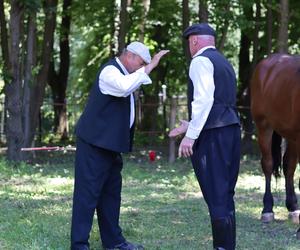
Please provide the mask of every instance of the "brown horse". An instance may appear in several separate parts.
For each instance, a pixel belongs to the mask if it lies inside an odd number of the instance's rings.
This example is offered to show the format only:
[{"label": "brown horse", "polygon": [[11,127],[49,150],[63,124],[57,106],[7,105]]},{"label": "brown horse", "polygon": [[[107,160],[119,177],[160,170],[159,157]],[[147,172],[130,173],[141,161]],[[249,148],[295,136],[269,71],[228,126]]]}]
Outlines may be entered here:
[{"label": "brown horse", "polygon": [[[295,170],[300,154],[300,56],[292,56],[284,54],[275,54],[263,60],[256,66],[251,82],[251,112],[257,128],[259,146],[262,154],[261,163],[266,182],[265,191],[263,201],[264,207],[262,213],[262,221],[267,222],[274,220],[273,205],[273,198],[270,187],[272,174],[279,175],[278,169],[281,164],[281,136],[285,138],[287,142],[285,151],[283,157],[282,165],[285,178],[286,196],[286,206],[289,212],[289,216],[295,222],[299,222],[299,213],[296,195],[294,189],[294,181],[293,179]],[[300,235],[300,230],[298,229],[297,235]]]}]

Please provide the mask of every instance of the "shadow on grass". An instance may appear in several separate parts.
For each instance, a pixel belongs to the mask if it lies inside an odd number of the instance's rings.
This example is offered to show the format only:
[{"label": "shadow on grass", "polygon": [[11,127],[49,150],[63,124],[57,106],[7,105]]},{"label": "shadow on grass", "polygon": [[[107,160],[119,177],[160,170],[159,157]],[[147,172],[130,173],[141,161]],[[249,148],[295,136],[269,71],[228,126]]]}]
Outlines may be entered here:
[{"label": "shadow on grass", "polygon": [[[168,164],[163,159],[150,163],[146,158],[141,162],[129,157],[124,157],[122,204],[120,221],[123,232],[128,240],[142,243],[148,249],[158,249],[167,250],[172,249],[195,250],[212,248],[212,241],[209,215],[189,160],[179,160],[172,164]],[[17,172],[9,170],[7,166],[1,169],[0,176],[6,179],[0,183],[0,246],[4,245],[6,249],[69,249],[70,227],[72,199],[72,177],[73,162],[59,164],[27,165],[19,168]],[[282,186],[275,192],[276,210],[280,216],[275,222],[268,224],[261,223],[259,219],[260,215],[263,195],[260,186],[264,186],[260,173],[253,169],[259,167],[257,159],[242,161],[241,170],[242,181],[247,180],[255,176],[254,184],[243,183],[237,187],[236,194],[237,224],[237,249],[299,249],[299,243],[295,238],[295,233],[298,227],[285,220],[284,193]],[[91,249],[97,250],[101,249],[99,233],[95,219],[91,235]],[[51,183],[55,179],[68,181],[59,184]]]}]

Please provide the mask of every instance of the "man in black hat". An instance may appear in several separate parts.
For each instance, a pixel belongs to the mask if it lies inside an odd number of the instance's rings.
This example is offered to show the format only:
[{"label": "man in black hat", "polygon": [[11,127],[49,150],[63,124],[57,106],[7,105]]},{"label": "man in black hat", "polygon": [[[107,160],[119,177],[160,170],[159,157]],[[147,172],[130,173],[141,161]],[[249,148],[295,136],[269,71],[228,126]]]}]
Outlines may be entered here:
[{"label": "man in black hat", "polygon": [[235,219],[234,191],[238,176],[240,156],[240,123],[236,108],[236,78],[233,68],[226,58],[219,52],[215,49],[215,30],[206,23],[202,23],[192,25],[185,30],[183,35],[189,42],[189,48],[192,58],[189,70],[190,83],[189,84],[189,116],[190,121],[182,121],[180,126],[174,129],[168,135],[172,137],[186,133],[179,147],[179,157],[191,157],[193,168],[209,210],[211,220],[213,239],[213,245],[214,249],[223,249],[230,250],[235,249],[236,228]]}]

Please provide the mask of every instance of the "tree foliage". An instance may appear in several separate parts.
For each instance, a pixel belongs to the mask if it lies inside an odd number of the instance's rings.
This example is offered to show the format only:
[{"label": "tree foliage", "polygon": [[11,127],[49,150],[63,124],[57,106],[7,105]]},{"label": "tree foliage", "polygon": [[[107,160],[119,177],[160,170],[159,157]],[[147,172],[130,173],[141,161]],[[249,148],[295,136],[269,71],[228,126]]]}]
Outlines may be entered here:
[{"label": "tree foliage", "polygon": [[[187,25],[202,21],[208,21],[217,30],[217,46],[229,59],[233,64],[238,78],[238,101],[241,106],[249,106],[249,80],[254,66],[263,57],[282,48],[289,53],[299,53],[300,35],[300,2],[296,0],[222,0],[218,1],[208,0],[113,0],[91,1],[69,0],[0,0],[0,17],[1,45],[0,70],[2,81],[6,82],[4,90],[6,102],[6,136],[10,159],[21,159],[20,147],[32,145],[36,130],[39,111],[45,94],[55,100],[66,100],[70,103],[84,105],[85,101],[100,65],[104,63],[112,56],[117,56],[124,46],[134,40],[143,41],[150,49],[152,54],[164,48],[171,51],[155,71],[150,74],[154,84],[143,88],[143,101],[153,103],[150,109],[143,109],[143,119],[140,129],[165,130],[165,123],[161,122],[158,113],[158,94],[162,89],[162,85],[167,85],[167,95],[185,95],[188,78],[187,73],[190,58],[186,42],[182,37],[182,32]],[[253,129],[249,112],[243,110],[241,114],[244,128]],[[53,127],[59,127],[57,120]],[[63,8],[68,1],[68,8]],[[67,118],[67,110],[63,111]]]}]

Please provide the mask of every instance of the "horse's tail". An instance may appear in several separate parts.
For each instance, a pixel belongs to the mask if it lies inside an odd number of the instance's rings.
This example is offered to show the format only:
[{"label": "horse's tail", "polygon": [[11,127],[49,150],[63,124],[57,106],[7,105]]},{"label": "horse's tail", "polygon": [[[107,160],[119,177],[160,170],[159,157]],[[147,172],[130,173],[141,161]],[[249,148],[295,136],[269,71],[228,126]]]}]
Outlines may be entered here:
[{"label": "horse's tail", "polygon": [[272,137],[272,149],[273,167],[273,173],[275,177],[276,178],[280,177],[280,173],[282,168],[282,155],[281,146],[282,138],[279,134],[274,131]]}]

